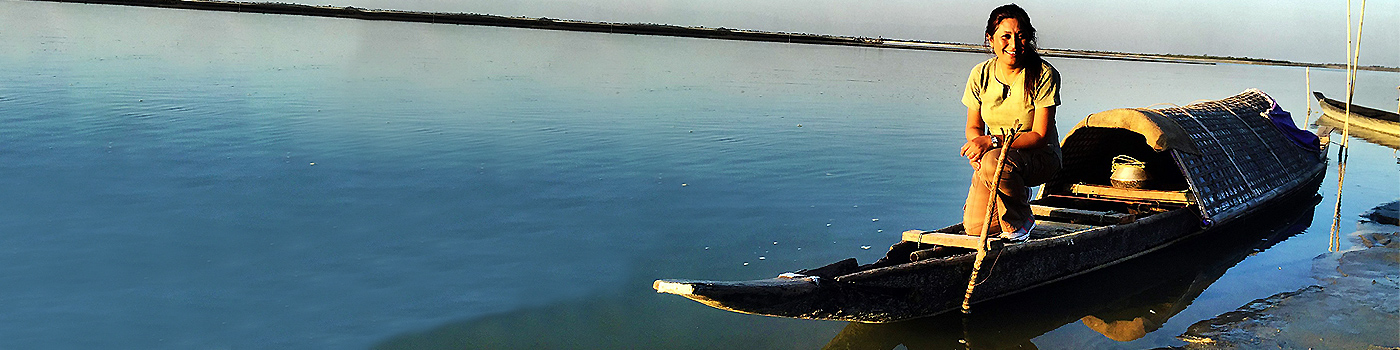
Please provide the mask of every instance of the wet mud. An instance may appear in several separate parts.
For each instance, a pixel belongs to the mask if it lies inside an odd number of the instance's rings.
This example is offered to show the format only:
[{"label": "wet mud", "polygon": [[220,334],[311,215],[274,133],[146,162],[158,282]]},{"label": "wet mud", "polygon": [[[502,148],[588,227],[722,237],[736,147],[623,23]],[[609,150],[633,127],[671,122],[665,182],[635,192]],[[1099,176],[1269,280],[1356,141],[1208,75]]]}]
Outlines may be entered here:
[{"label": "wet mud", "polygon": [[1394,226],[1395,214],[1393,201],[1365,214],[1358,230],[1350,235],[1354,248],[1347,251],[1323,254],[1315,258],[1311,276],[1318,281],[1315,285],[1255,300],[1233,311],[1194,324],[1177,338],[1189,342],[1185,349],[1400,349],[1400,226]]}]

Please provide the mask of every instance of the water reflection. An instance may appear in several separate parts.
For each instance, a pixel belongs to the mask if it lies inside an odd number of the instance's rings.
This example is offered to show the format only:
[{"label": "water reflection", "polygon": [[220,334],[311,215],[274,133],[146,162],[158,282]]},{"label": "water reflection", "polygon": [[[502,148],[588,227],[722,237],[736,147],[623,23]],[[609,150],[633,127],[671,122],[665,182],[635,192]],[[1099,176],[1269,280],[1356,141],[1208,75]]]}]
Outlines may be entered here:
[{"label": "water reflection", "polygon": [[1209,236],[1195,238],[1133,260],[1027,292],[975,305],[972,314],[967,316],[954,312],[928,318],[892,324],[849,323],[824,349],[893,349],[900,345],[913,349],[1036,349],[1032,339],[1071,323],[1078,322],[1110,339],[1123,342],[1136,340],[1160,328],[1172,317],[1184,310],[1213,283],[1240,261],[1304,231],[1312,223],[1314,207],[1322,197],[1316,196],[1306,200],[1273,208],[1274,214],[1234,223]]},{"label": "water reflection", "polygon": [[[1348,130],[1350,136],[1364,140],[1371,143],[1394,149],[1400,149],[1400,138],[1389,134],[1368,129],[1354,126]],[[1313,123],[1315,127],[1332,127],[1331,134],[1337,135],[1341,135],[1345,126],[1345,122],[1336,119],[1329,115],[1325,115],[1320,117]]]}]

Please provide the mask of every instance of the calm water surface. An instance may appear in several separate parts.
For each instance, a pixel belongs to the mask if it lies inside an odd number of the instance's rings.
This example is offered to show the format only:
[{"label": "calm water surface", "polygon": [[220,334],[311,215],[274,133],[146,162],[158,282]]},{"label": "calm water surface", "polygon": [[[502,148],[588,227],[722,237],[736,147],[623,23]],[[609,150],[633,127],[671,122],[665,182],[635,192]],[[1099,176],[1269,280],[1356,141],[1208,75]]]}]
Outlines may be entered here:
[{"label": "calm water surface", "polygon": [[[958,221],[969,173],[957,154],[965,108],[958,103],[967,72],[983,55],[721,41],[99,6],[0,1],[0,159],[0,348],[542,348],[821,348],[843,333],[847,323],[777,319],[723,312],[649,289],[656,278],[752,279],[851,257],[871,262],[905,229],[939,227]],[[1056,59],[1064,78],[1061,131],[1097,110],[1224,97],[1255,86],[1273,94],[1301,120],[1305,91],[1301,69],[1246,66],[1196,66]],[[1330,169],[1319,210],[1301,224],[1306,230],[1224,271],[1160,329],[1130,343],[1114,341],[1072,318],[1024,336],[1041,348],[1148,348],[1183,344],[1173,338],[1187,326],[1265,296],[1306,286],[1312,258],[1326,252],[1336,172]],[[1342,202],[1345,228],[1366,208],[1400,197],[1395,151],[1357,141]],[[1358,103],[1392,109],[1400,74],[1362,73]],[[1339,96],[1343,85],[1340,71],[1313,71],[1313,88]]]}]

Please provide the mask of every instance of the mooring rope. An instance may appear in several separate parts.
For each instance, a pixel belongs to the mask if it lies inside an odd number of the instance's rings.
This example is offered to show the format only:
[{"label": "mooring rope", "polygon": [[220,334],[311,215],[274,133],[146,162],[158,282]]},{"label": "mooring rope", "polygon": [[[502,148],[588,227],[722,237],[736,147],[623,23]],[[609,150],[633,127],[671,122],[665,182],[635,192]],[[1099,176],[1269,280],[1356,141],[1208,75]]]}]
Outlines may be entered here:
[{"label": "mooring rope", "polygon": [[1351,29],[1351,1],[1348,0],[1348,15],[1347,19],[1348,29],[1348,73],[1345,118],[1341,144],[1339,148],[1338,167],[1338,187],[1336,195],[1337,199],[1334,208],[1334,218],[1331,229],[1332,235],[1329,250],[1333,252],[1340,251],[1341,245],[1340,223],[1342,194],[1349,152],[1349,134],[1352,102],[1354,96],[1360,45],[1366,4],[1365,0],[1361,1],[1361,10],[1359,15],[1354,44]]}]

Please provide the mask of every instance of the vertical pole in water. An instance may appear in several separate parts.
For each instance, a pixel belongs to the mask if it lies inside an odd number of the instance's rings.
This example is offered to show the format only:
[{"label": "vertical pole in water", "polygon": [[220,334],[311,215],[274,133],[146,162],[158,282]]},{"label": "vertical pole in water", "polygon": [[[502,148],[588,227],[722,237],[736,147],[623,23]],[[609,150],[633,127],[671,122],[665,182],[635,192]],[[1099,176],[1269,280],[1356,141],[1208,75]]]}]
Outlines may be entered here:
[{"label": "vertical pole in water", "polygon": [[1341,144],[1339,148],[1338,171],[1338,182],[1337,199],[1334,209],[1334,220],[1331,227],[1332,235],[1329,250],[1335,252],[1341,249],[1340,234],[1340,217],[1342,192],[1347,164],[1349,141],[1349,134],[1352,100],[1353,102],[1362,29],[1364,25],[1364,17],[1366,2],[1362,0],[1362,4],[1355,37],[1355,41],[1353,45],[1351,29],[1351,2],[1348,0],[1348,73],[1345,118]]},{"label": "vertical pole in water", "polygon": [[1312,91],[1310,87],[1310,67],[1305,67],[1305,84],[1306,88],[1305,95],[1305,103],[1307,107],[1305,118],[1305,122],[1300,126],[1304,129],[1306,129],[1311,117],[1312,112],[1311,105],[1311,101],[1313,98]]}]

